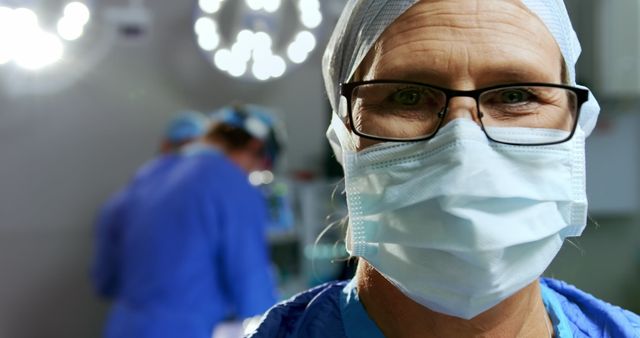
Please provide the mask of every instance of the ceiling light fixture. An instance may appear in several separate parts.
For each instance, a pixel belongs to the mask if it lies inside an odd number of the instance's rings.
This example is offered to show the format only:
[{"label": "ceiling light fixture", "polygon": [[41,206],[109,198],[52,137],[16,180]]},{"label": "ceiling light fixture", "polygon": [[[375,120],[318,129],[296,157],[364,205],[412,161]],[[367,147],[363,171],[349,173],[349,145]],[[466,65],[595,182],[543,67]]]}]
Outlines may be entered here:
[{"label": "ceiling light fixture", "polygon": [[[280,78],[295,65],[305,62],[317,45],[317,39],[323,18],[319,0],[248,0],[240,1],[212,0],[199,0],[194,21],[194,32],[198,46],[213,65],[220,70],[233,77],[257,81],[264,81]],[[285,22],[285,12],[290,13],[293,9],[298,15],[295,23]]]},{"label": "ceiling light fixture", "polygon": [[24,69],[33,70],[39,70],[55,63],[62,58],[65,47],[65,41],[74,41],[81,37],[91,16],[89,7],[83,1],[65,1],[60,9],[60,17],[55,25],[55,29],[48,29],[43,19],[44,15],[37,13],[33,3],[28,7],[21,2],[0,0],[0,66],[12,62]]}]

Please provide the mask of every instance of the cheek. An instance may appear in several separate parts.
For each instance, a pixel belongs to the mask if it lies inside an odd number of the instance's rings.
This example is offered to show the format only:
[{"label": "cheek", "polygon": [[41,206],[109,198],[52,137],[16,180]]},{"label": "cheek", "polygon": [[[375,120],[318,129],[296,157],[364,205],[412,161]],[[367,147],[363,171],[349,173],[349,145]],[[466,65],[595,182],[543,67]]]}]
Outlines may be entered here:
[{"label": "cheek", "polygon": [[351,124],[347,118],[346,125],[347,128],[351,134],[352,138],[355,142],[355,146],[357,151],[363,150],[369,147],[382,142],[383,141],[374,140],[358,136],[353,130],[353,126]]},{"label": "cheek", "polygon": [[355,134],[354,136],[356,140],[356,148],[358,151],[363,150],[374,145],[383,142],[381,141],[375,140],[359,137]]}]

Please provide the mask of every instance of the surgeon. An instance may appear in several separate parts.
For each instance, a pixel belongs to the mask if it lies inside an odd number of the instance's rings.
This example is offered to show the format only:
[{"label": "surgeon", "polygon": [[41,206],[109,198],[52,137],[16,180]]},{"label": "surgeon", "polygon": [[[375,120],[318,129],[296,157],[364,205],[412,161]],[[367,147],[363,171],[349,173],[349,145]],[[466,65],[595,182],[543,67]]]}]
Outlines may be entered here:
[{"label": "surgeon", "polygon": [[171,155],[169,160],[152,163],[119,194],[118,201],[105,207],[96,226],[96,251],[93,269],[93,280],[97,292],[113,301],[104,334],[107,338],[210,338],[215,327],[224,319],[233,318],[239,321],[261,314],[276,302],[277,296],[265,239],[267,212],[263,196],[248,180],[248,173],[274,162],[280,146],[274,143],[272,120],[259,106],[231,106],[223,108],[213,116],[211,125],[197,142],[184,145]]},{"label": "surgeon", "polygon": [[589,90],[576,84],[574,71],[580,48],[562,0],[349,0],[325,53],[323,68],[328,95],[335,113],[327,134],[344,169],[349,222],[346,238],[349,253],[359,258],[356,275],[351,281],[329,283],[301,294],[271,309],[250,337],[350,337],[606,337],[627,338],[640,336],[640,318],[635,314],[601,301],[561,281],[540,277],[568,237],[578,237],[585,227],[587,214],[584,143],[595,124],[599,108]]}]

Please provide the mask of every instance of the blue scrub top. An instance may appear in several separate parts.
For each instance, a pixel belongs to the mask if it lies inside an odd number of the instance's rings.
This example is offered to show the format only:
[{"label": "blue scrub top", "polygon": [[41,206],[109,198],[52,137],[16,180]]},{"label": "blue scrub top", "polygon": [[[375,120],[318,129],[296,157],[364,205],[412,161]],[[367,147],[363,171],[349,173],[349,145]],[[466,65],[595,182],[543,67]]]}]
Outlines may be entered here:
[{"label": "blue scrub top", "polygon": [[106,337],[160,338],[165,337],[210,337],[214,326],[225,317],[246,318],[263,313],[276,302],[275,282],[271,273],[265,237],[267,214],[264,198],[258,190],[249,184],[246,174],[219,152],[210,147],[193,147],[182,153],[162,156],[150,162],[140,169],[129,185],[116,194],[105,205],[96,224],[96,252],[91,274],[97,293],[114,300],[105,333]]},{"label": "blue scrub top", "polygon": [[[342,338],[383,338],[384,336],[375,323],[370,318],[358,298],[354,280],[325,284],[300,294],[272,308],[264,317],[261,324],[253,333],[249,334],[248,338],[319,338],[323,337]],[[630,312],[597,299],[563,282],[551,279],[541,278],[541,292],[544,303],[554,325],[555,337],[563,338],[592,337],[640,338],[640,317]]]}]

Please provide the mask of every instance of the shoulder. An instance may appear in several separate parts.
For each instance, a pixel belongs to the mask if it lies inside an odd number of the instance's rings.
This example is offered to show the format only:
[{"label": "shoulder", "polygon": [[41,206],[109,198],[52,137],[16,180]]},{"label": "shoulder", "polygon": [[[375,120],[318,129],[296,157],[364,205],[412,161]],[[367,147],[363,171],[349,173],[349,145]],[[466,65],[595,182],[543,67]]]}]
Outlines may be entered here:
[{"label": "shoulder", "polygon": [[340,308],[340,294],[348,281],[327,283],[306,291],[278,304],[272,308],[264,315],[258,328],[247,337],[254,338],[276,338],[303,337],[307,338],[322,337],[332,337],[336,338],[345,337]]},{"label": "shoulder", "polygon": [[135,172],[128,182],[117,191],[109,196],[108,200],[103,205],[103,209],[112,209],[123,203],[130,195],[135,186],[148,179],[153,173],[158,171],[163,165],[166,160],[165,156],[160,156],[146,162],[140,167]]},{"label": "shoulder", "polygon": [[542,278],[540,282],[552,292],[559,302],[563,311],[566,316],[573,331],[582,333],[589,337],[594,336],[607,336],[625,338],[636,338],[640,337],[640,317],[629,311],[608,303],[580,290],[574,286],[559,280],[547,278]]}]

